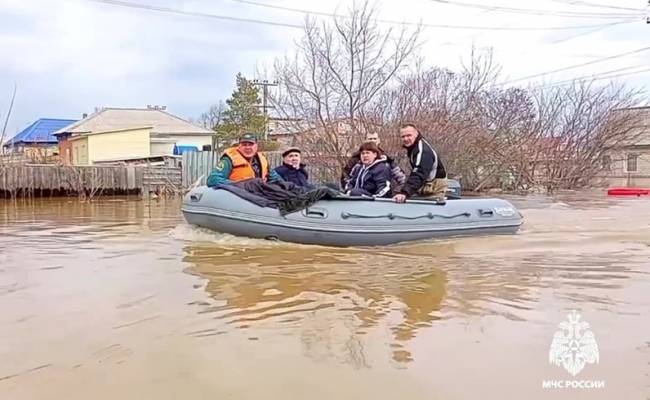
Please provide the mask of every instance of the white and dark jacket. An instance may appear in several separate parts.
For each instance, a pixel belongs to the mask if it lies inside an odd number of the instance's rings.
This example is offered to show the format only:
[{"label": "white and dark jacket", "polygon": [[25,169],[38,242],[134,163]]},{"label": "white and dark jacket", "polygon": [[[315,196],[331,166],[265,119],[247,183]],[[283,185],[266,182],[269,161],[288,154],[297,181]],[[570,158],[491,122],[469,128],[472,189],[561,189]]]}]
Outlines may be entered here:
[{"label": "white and dark jacket", "polygon": [[356,164],[351,171],[351,177],[346,186],[345,191],[348,195],[357,196],[363,195],[377,197],[389,197],[391,194],[391,170],[385,156],[376,160],[370,165],[366,166],[361,163]]},{"label": "white and dark jacket", "polygon": [[412,170],[405,184],[401,189],[401,193],[405,194],[410,197],[418,193],[427,182],[447,177],[446,171],[444,165],[431,145],[419,134],[413,145],[407,148],[407,153]]}]

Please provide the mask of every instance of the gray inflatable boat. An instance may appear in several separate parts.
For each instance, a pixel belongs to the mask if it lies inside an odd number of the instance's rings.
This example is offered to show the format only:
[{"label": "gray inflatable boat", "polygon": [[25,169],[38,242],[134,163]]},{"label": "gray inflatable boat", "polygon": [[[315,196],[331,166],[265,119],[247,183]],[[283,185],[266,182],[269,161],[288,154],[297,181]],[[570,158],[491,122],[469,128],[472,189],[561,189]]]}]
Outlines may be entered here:
[{"label": "gray inflatable boat", "polygon": [[522,216],[512,204],[505,200],[492,198],[448,200],[444,204],[426,200],[409,200],[401,205],[389,199],[365,199],[353,198],[318,201],[306,209],[282,216],[278,209],[258,206],[226,190],[202,186],[191,190],[184,198],[182,211],[187,223],[220,232],[240,236],[328,246],[372,246],[450,236],[489,234],[511,234],[517,232],[522,222]]}]

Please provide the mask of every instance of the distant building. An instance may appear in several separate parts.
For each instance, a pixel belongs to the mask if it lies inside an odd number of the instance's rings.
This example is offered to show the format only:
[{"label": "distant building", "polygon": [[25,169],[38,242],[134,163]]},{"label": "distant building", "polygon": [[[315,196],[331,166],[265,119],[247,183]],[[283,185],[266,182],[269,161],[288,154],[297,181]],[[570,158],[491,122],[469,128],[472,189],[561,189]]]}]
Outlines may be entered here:
[{"label": "distant building", "polygon": [[131,159],[142,159],[178,155],[185,151],[199,151],[212,145],[212,136],[214,132],[193,124],[181,118],[168,113],[164,107],[148,107],[143,109],[133,108],[103,108],[77,122],[64,127],[54,133],[59,140],[59,150],[62,161],[67,164],[84,165]]},{"label": "distant building", "polygon": [[636,129],[635,140],[629,143],[624,144],[604,156],[603,163],[605,166],[605,170],[600,181],[610,186],[650,187],[650,107],[634,107],[618,111],[623,112],[639,113],[641,120],[640,124]]},{"label": "distant building", "polygon": [[44,162],[49,157],[58,155],[59,151],[57,139],[53,134],[60,129],[76,122],[76,120],[66,119],[40,118],[24,129],[12,138],[6,141],[3,145],[5,152],[16,153],[23,153],[30,158],[36,161]]}]

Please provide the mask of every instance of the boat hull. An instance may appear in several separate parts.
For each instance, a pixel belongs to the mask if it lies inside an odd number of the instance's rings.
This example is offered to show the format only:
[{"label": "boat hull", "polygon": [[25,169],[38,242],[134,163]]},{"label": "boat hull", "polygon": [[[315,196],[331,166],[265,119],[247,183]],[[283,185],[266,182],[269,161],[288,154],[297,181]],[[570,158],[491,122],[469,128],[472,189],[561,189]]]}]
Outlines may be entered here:
[{"label": "boat hull", "polygon": [[331,246],[374,246],[452,236],[494,234],[515,234],[522,223],[522,216],[509,202],[499,199],[467,199],[447,201],[444,205],[429,201],[408,201],[403,204],[397,204],[388,199],[366,200],[320,200],[307,209],[281,216],[277,209],[260,207],[225,190],[216,190],[200,186],[186,195],[182,207],[183,214],[188,223],[220,232],[245,237],[269,239],[290,242]]}]

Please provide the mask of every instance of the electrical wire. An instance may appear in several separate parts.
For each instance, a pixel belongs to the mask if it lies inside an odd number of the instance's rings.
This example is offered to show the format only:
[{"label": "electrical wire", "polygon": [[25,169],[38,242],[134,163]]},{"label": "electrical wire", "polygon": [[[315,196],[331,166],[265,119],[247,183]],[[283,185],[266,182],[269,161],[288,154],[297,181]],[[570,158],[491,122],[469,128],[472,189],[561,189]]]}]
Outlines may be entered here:
[{"label": "electrical wire", "polygon": [[211,14],[200,12],[185,11],[166,7],[161,7],[143,4],[117,0],[85,0],[92,2],[123,7],[166,13],[195,17],[209,18],[239,22],[260,24],[285,27],[302,29],[303,25],[285,23],[270,21],[248,18],[244,18],[221,15]]},{"label": "electrical wire", "polygon": [[[568,26],[532,27],[515,27],[493,26],[479,26],[457,25],[422,23],[380,19],[376,19],[377,22],[390,24],[419,26],[427,28],[453,29],[470,30],[484,30],[507,31],[543,31],[568,30],[591,29],[603,28],[611,24],[603,24]],[[231,1],[254,6],[275,9],[308,15],[316,15],[337,18],[351,18],[347,16],[331,13],[282,6],[270,4],[249,0],[231,0]],[[497,7],[486,7],[481,9],[491,12],[499,8]]]},{"label": "electrical wire", "polygon": [[441,4],[478,9],[492,9],[499,12],[540,16],[558,16],[570,18],[610,19],[612,18],[616,19],[633,17],[642,15],[641,12],[632,14],[633,13],[620,13],[616,14],[610,13],[590,13],[582,12],[560,11],[528,9],[491,5],[487,5],[448,0],[430,0],[430,1]]},{"label": "electrical wire", "polygon": [[587,82],[604,80],[609,79],[609,80],[625,76],[629,76],[641,74],[645,73],[650,72],[650,67],[642,70],[606,76],[602,77],[578,79],[569,80],[556,84],[548,86],[550,88],[566,86],[575,82]]},{"label": "electrical wire", "polygon": [[638,21],[636,17],[633,19],[627,20],[606,24],[600,27],[590,30],[586,32],[582,32],[557,40],[551,41],[550,44],[557,44],[569,41],[579,37],[586,36],[597,32],[603,30],[616,26],[624,24],[627,24]]},{"label": "electrical wire", "polygon": [[636,8],[624,7],[609,5],[603,5],[595,3],[591,3],[586,1],[574,0],[551,0],[551,1],[563,4],[575,5],[579,6],[588,7],[600,8],[611,9],[631,11],[639,12],[643,12],[644,10],[640,8]]},{"label": "electrical wire", "polygon": [[522,81],[547,75],[559,72],[561,72],[594,64],[631,55],[636,54],[650,50],[650,46],[648,46],[627,52],[605,57],[590,61],[561,68],[549,71],[531,75],[519,78],[502,83],[499,85],[504,85]]},{"label": "electrical wire", "polygon": [[[638,64],[640,65],[629,66],[601,72],[572,78],[563,80],[557,82],[543,83],[531,86],[531,88],[542,88],[557,87],[576,82],[595,80],[601,80],[623,75],[630,74],[630,75],[644,72],[650,69],[647,64]],[[638,71],[629,71],[639,68],[645,68]],[[628,71],[624,74],[621,73],[624,71]]]}]

